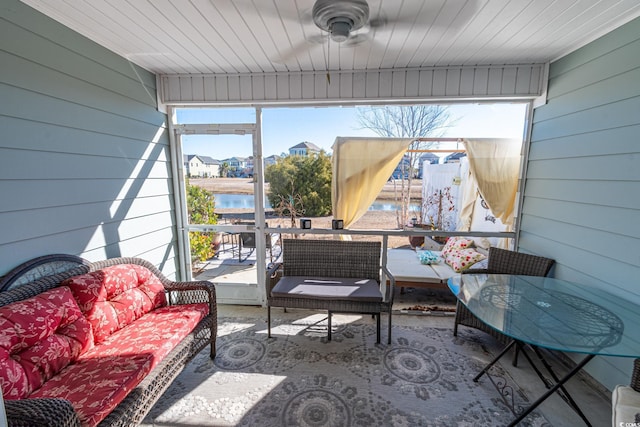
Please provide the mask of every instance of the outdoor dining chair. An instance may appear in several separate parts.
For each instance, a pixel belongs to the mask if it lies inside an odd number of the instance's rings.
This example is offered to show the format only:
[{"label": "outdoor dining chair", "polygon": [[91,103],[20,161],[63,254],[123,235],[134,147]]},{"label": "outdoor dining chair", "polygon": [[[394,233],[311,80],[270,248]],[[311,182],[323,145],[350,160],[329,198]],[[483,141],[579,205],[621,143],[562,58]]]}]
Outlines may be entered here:
[{"label": "outdoor dining chair", "polygon": [[[239,240],[238,251],[238,261],[242,262],[248,258],[256,249],[256,245],[255,232],[240,232],[238,235]],[[270,262],[273,263],[274,259],[274,247],[279,246],[280,236],[279,234],[265,233],[266,241],[266,248],[269,253]],[[255,222],[251,221],[240,221],[235,224],[242,225],[255,225]],[[249,250],[243,260],[243,248]],[[265,228],[269,225],[265,223]]]},{"label": "outdoor dining chair", "polygon": [[[488,257],[488,264],[487,269],[476,269],[464,271],[463,274],[504,274],[538,276],[546,276],[549,272],[555,262],[553,259],[492,247],[490,247]],[[499,341],[505,344],[509,342],[510,338],[490,327],[480,320],[465,306],[458,300],[456,308],[456,314],[454,324],[453,335],[457,337],[458,327],[460,325],[469,326],[487,333],[494,337]]]}]

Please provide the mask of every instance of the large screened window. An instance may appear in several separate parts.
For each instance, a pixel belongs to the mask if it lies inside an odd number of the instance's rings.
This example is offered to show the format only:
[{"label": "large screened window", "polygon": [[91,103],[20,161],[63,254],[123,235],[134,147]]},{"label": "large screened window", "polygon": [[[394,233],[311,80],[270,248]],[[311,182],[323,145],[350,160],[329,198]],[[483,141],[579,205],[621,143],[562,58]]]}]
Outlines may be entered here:
[{"label": "large screened window", "polygon": [[[522,173],[522,147],[528,103],[459,104],[458,105],[262,108],[179,108],[175,110],[175,126],[178,131],[186,203],[190,187],[197,187],[213,195],[214,224],[197,224],[186,214],[191,232],[186,247],[201,243],[194,233],[215,233],[214,255],[191,264],[193,278],[229,276],[231,283],[221,294],[222,301],[244,303],[261,301],[260,271],[277,260],[281,252],[279,241],[287,233],[263,233],[265,229],[299,227],[300,218],[310,219],[314,229],[331,229],[336,207],[332,198],[338,184],[332,181],[336,159],[336,141],[387,138],[406,138],[408,143],[379,181],[373,198],[348,225],[349,229],[394,230],[416,227],[447,232],[461,230],[472,232],[511,231],[518,211],[518,179]],[[363,167],[366,156],[376,169],[376,148],[355,148],[351,163],[357,167]],[[508,181],[502,188],[511,186],[513,204],[505,215],[505,202],[496,197],[504,192],[490,184],[496,176]],[[409,238],[402,236],[389,238],[389,248],[405,246]],[[363,202],[357,187],[346,203],[350,205]],[[509,157],[511,176],[504,172],[505,157]],[[360,186],[371,186],[370,179],[364,179]],[[492,144],[489,150],[479,150],[477,143],[482,147]],[[487,153],[498,156],[493,164]],[[496,237],[491,244],[503,245]]]}]

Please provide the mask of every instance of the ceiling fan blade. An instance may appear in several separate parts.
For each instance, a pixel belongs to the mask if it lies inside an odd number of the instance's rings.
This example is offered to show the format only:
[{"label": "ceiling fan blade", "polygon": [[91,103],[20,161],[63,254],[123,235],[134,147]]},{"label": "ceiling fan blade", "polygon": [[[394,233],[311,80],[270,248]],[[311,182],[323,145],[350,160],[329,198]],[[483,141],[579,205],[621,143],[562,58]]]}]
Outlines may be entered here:
[{"label": "ceiling fan blade", "polygon": [[341,43],[341,46],[348,47],[355,47],[366,42],[372,41],[371,40],[371,36],[370,38],[369,33],[363,33],[359,34],[354,34],[349,37],[345,42]]},{"label": "ceiling fan blade", "polygon": [[291,64],[295,61],[297,57],[315,48],[321,44],[326,42],[327,37],[318,35],[317,36],[313,36],[293,46],[289,49],[281,53],[277,56],[271,59],[272,62],[283,65],[287,65]]},{"label": "ceiling fan blade", "polygon": [[374,17],[369,20],[367,25],[371,28],[374,29],[380,28],[385,26],[388,24],[388,20],[385,15],[381,13],[375,17]]}]

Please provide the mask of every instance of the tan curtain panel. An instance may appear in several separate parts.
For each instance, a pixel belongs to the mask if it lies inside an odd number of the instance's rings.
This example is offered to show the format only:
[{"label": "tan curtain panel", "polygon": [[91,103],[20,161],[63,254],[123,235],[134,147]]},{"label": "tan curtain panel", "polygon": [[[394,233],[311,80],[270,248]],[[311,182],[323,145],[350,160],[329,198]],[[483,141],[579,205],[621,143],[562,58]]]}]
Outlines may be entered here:
[{"label": "tan curtain panel", "polygon": [[521,151],[522,141],[517,139],[469,139],[464,141],[471,172],[477,184],[479,193],[483,198],[494,216],[498,218],[506,225],[511,226],[514,221],[514,212],[521,159]]},{"label": "tan curtain panel", "polygon": [[405,153],[413,139],[387,138],[361,138],[339,137],[334,141],[332,160],[332,205],[334,218],[344,220],[344,228],[347,228],[365,214],[369,207],[373,203]]},{"label": "tan curtain panel", "polygon": [[458,231],[470,231],[474,212],[474,209],[478,195],[477,184],[469,168],[468,157],[465,162],[464,159],[461,159],[461,191],[462,197],[460,202],[458,218]]}]

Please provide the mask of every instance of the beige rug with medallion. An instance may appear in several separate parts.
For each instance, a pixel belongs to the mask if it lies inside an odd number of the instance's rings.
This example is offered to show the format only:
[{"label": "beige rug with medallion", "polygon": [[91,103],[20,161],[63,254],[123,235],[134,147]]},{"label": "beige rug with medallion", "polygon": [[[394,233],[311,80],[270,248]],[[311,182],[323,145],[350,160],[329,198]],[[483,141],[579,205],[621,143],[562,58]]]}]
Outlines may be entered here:
[{"label": "beige rug with medallion", "polygon": [[[383,327],[382,344],[375,344],[375,328],[372,322],[359,316],[334,316],[333,340],[328,342],[326,336],[326,314],[302,314],[300,320],[278,320],[273,328],[271,339],[267,338],[265,319],[241,318],[220,318],[216,360],[210,360],[207,348],[195,358],[151,411],[143,426],[315,426],[501,426],[513,419],[513,415],[489,380],[483,378],[478,384],[471,379],[492,356],[484,346],[480,332],[465,328],[454,338],[450,329],[408,326],[393,326],[392,345],[386,345],[386,332]],[[512,378],[498,365],[493,371],[502,383],[504,393],[519,406],[529,402]],[[533,426],[550,425],[535,411],[520,425]]]}]

